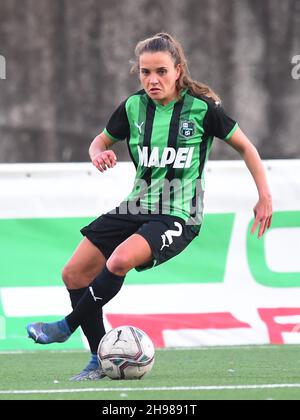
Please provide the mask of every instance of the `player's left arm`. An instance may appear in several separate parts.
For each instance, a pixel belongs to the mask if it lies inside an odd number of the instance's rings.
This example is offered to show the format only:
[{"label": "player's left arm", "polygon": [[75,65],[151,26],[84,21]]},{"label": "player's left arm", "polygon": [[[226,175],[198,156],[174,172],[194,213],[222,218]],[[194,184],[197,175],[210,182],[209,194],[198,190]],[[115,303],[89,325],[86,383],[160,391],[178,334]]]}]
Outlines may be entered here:
[{"label": "player's left arm", "polygon": [[258,238],[260,238],[271,225],[272,217],[272,198],[270,190],[268,186],[266,175],[262,162],[257,150],[248,138],[239,127],[238,127],[228,140],[229,145],[233,147],[241,156],[245,162],[255,182],[258,191],[259,199],[254,208],[254,213],[255,219],[250,232],[253,234],[259,225]]}]

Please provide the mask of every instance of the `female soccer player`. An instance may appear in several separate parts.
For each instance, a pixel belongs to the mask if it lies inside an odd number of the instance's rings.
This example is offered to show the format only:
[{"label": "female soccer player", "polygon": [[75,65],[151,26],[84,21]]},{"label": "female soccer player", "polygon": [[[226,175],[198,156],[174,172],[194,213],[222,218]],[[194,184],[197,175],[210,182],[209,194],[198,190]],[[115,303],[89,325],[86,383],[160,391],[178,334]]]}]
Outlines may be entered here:
[{"label": "female soccer player", "polygon": [[81,325],[90,345],[92,357],[87,367],[73,380],[98,379],[104,376],[96,356],[98,344],[105,332],[102,316],[102,307],[118,293],[128,272],[134,268],[140,271],[162,264],[182,252],[199,233],[202,222],[203,192],[202,185],[205,165],[215,136],[222,139],[240,153],[253,177],[257,187],[259,199],[254,208],[255,218],[251,232],[258,230],[258,237],[262,236],[271,223],[272,213],[272,201],[261,159],[256,149],[239,127],[223,110],[218,97],[209,87],[191,79],[182,47],[173,37],[166,33],[161,33],[138,43],[136,49],[136,62],[132,69],[137,71],[143,89],[129,96],[112,115],[104,131],[92,141],[89,151],[92,164],[102,172],[117,165],[117,157],[111,149],[117,141],[127,140],[131,158],[136,167],[136,177],[133,191],[117,208],[103,215],[81,230],[84,238],[63,271],[62,277],[70,295],[73,311],[63,320],[52,323],[34,323],[27,326],[28,336],[38,343],[64,342]]}]

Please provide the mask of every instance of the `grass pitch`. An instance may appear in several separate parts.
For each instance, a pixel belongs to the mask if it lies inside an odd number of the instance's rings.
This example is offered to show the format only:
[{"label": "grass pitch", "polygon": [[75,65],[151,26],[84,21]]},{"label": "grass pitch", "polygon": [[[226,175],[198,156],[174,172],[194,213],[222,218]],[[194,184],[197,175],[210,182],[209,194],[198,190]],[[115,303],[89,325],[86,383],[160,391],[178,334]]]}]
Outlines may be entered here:
[{"label": "grass pitch", "polygon": [[265,400],[270,399],[279,400],[300,400],[300,346],[295,345],[287,346],[219,347],[205,348],[156,350],[156,359],[152,371],[141,380],[130,380],[114,381],[107,378],[100,381],[69,382],[69,377],[81,370],[90,358],[88,352],[56,351],[47,350],[19,353],[0,353],[0,400],[70,400],[226,400]]}]

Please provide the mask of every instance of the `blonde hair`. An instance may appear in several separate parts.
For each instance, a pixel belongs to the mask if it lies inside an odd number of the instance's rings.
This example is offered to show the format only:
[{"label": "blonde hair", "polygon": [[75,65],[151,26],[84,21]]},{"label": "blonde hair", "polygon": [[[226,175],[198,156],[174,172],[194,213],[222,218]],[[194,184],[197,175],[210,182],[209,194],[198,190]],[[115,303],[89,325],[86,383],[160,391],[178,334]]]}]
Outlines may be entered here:
[{"label": "blonde hair", "polygon": [[211,97],[216,102],[221,102],[219,96],[207,85],[197,81],[193,80],[190,76],[186,58],[182,46],[177,40],[167,33],[163,32],[162,33],[158,33],[151,37],[139,42],[136,46],[135,53],[136,58],[131,68],[131,73],[135,73],[139,71],[139,59],[142,54],[146,52],[156,53],[157,52],[168,52],[172,58],[176,67],[179,63],[182,71],[179,78],[177,81],[177,89],[179,98],[181,98],[182,91],[188,88],[192,94],[199,96],[203,96]]}]

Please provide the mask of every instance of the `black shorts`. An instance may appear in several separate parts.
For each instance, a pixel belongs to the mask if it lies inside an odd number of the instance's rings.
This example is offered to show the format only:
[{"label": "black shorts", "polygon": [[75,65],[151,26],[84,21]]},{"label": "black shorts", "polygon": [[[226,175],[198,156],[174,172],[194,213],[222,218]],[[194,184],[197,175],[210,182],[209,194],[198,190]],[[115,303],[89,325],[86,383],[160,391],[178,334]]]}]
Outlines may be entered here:
[{"label": "black shorts", "polygon": [[117,214],[117,209],[103,215],[96,219],[87,226],[81,229],[81,233],[89,239],[94,245],[98,247],[106,259],[110,257],[116,248],[129,237],[134,234],[139,234],[148,242],[151,248],[153,256],[153,260],[140,267],[135,267],[137,271],[145,270],[161,264],[176,256],[184,250],[199,233],[200,227],[195,228],[195,226],[186,224],[183,219],[173,216],[154,214],[140,214],[136,215],[126,214]]}]

